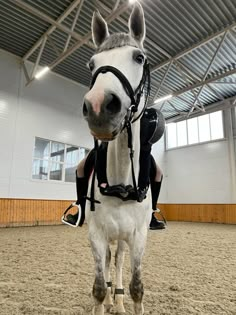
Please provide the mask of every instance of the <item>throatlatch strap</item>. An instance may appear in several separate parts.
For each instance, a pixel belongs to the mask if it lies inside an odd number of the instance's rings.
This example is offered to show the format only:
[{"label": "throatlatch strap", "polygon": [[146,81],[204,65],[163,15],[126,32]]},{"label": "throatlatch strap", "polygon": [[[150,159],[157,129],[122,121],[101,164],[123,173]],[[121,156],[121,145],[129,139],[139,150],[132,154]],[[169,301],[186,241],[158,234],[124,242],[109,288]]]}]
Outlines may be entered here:
[{"label": "throatlatch strap", "polygon": [[135,176],[133,160],[133,156],[134,150],[133,152],[132,135],[131,124],[129,120],[126,124],[127,131],[128,135],[128,147],[130,150],[130,157],[131,165],[132,175],[133,185],[137,200],[138,200],[138,191]]}]

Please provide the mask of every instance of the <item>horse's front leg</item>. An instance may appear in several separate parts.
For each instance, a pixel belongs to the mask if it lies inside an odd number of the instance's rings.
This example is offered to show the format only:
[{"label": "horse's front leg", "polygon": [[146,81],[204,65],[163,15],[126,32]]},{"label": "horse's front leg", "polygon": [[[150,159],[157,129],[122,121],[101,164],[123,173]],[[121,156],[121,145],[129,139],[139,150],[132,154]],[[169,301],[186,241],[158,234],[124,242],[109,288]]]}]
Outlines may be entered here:
[{"label": "horse's front leg", "polygon": [[118,314],[124,314],[125,312],[125,310],[123,302],[124,297],[123,278],[123,268],[125,249],[125,242],[120,240],[119,242],[118,240],[118,244],[115,256],[116,277],[116,281],[115,296],[114,295],[115,301],[115,313]]},{"label": "horse's front leg", "polygon": [[147,234],[147,230],[145,229],[144,228],[143,232],[136,232],[133,239],[129,242],[130,252],[131,264],[131,268],[132,276],[129,288],[130,288],[130,293],[132,300],[133,298],[134,306],[134,314],[137,315],[143,315],[144,313],[144,309],[142,301],[143,297],[144,291],[143,285],[141,279],[141,262],[145,247],[146,243]]},{"label": "horse's front leg", "polygon": [[108,244],[105,238],[99,237],[97,236],[99,235],[94,235],[94,237],[90,237],[90,240],[92,252],[94,257],[95,265],[95,279],[92,292],[94,299],[95,304],[93,308],[92,314],[95,315],[104,315],[104,307],[103,302],[105,298],[107,290],[107,285],[105,279],[105,267],[106,251]]},{"label": "horse's front leg", "polygon": [[113,306],[112,289],[112,284],[110,274],[110,269],[111,255],[111,251],[108,245],[107,248],[106,253],[105,270],[105,279],[107,286],[107,292],[104,301],[105,311],[108,312],[110,311]]}]

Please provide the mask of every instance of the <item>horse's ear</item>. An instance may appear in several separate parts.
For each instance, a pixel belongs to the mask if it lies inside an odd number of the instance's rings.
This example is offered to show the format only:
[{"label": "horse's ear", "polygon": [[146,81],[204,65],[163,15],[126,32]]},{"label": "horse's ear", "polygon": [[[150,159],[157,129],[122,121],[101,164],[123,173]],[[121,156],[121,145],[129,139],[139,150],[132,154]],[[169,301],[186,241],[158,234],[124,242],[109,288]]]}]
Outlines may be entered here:
[{"label": "horse's ear", "polygon": [[136,2],[131,13],[129,20],[129,30],[131,35],[134,39],[142,44],[144,40],[146,32],[145,22],[144,13],[142,7],[139,2]]},{"label": "horse's ear", "polygon": [[101,15],[99,11],[95,11],[93,15],[92,22],[92,35],[93,41],[96,47],[99,47],[109,35],[108,27],[106,22]]}]

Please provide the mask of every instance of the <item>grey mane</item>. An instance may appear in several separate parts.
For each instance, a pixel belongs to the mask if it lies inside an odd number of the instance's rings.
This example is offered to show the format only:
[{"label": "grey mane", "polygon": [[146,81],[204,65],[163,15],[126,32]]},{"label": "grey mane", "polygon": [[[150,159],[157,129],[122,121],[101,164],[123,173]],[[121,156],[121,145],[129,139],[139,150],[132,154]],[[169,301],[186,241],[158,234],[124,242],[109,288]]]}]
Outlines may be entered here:
[{"label": "grey mane", "polygon": [[139,43],[132,37],[128,34],[124,33],[117,33],[110,35],[98,48],[96,52],[99,53],[103,51],[106,51],[114,48],[126,46],[131,46],[136,47],[144,51],[144,49],[141,43]]}]

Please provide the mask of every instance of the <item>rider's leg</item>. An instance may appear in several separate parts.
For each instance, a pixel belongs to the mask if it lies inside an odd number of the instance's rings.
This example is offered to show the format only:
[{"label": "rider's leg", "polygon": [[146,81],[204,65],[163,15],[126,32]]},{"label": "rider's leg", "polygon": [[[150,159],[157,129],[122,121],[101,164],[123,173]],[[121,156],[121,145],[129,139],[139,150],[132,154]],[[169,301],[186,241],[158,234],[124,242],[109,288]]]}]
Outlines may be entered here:
[{"label": "rider's leg", "polygon": [[[91,150],[85,158],[81,160],[77,167],[76,174],[76,185],[77,199],[76,204],[81,206],[82,209],[85,209],[85,205],[86,201],[85,197],[87,196],[89,178],[91,174],[95,164],[95,150]],[[102,143],[98,149],[97,156],[97,174],[99,186],[104,188],[107,186],[106,169],[106,159],[107,145]],[[68,214],[66,217],[66,221],[75,226],[78,219],[78,216],[79,212],[73,214]],[[85,213],[82,211],[82,215]]]},{"label": "rider's leg", "polygon": [[151,146],[150,146],[143,148],[141,146],[140,154],[140,158],[139,163],[140,161],[140,166],[138,182],[139,201],[141,202],[146,196],[147,190],[149,186],[149,182],[151,166]]},{"label": "rider's leg", "polygon": [[[80,205],[81,209],[85,210],[85,205],[86,201],[85,196],[87,196],[88,184],[89,177],[91,173],[94,166],[95,156],[94,150],[93,150],[88,153],[88,155],[82,160],[81,160],[77,167],[76,172],[76,186],[77,200],[75,204]],[[74,214],[68,214],[64,220],[68,222],[72,225],[76,225],[78,218],[79,211]],[[82,211],[82,215],[84,215],[84,211]],[[85,218],[82,218],[82,222],[83,220]]]},{"label": "rider's leg", "polygon": [[154,210],[152,214],[152,218],[150,224],[150,229],[154,229],[152,230],[159,229],[163,229],[165,228],[165,224],[161,221],[157,220],[155,216],[155,210],[157,210],[157,203],[159,196],[162,182],[163,174],[160,168],[156,163],[152,155],[151,157],[151,163],[150,176],[151,182],[152,202],[152,209]]}]

